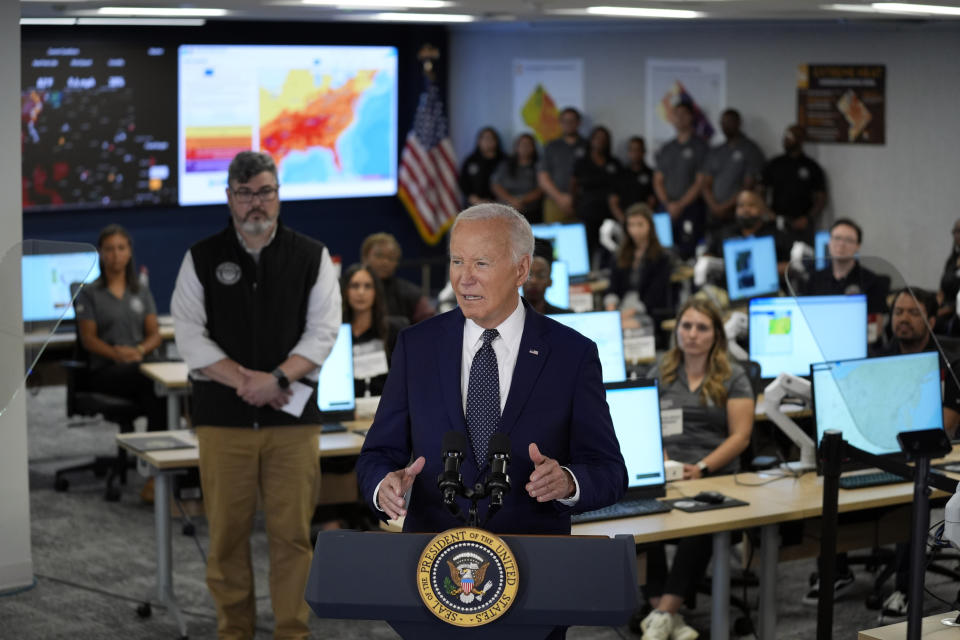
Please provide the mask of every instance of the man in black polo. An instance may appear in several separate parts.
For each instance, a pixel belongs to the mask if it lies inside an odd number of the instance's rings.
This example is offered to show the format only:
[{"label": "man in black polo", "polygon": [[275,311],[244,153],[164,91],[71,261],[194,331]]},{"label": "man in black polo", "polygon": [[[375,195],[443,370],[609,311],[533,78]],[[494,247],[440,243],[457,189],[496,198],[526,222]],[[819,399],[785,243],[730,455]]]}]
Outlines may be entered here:
[{"label": "man in black polo", "polygon": [[609,197],[608,202],[611,212],[618,221],[623,222],[625,218],[624,213],[631,205],[640,202],[647,204],[652,210],[657,211],[657,202],[653,187],[654,170],[647,165],[645,160],[646,148],[645,141],[642,136],[632,136],[628,144],[628,161],[618,177],[618,187]]},{"label": "man in black polo", "polygon": [[862,243],[862,228],[850,219],[843,218],[835,221],[830,229],[829,252],[829,263],[824,269],[813,272],[804,292],[809,295],[838,295],[865,294],[867,298],[868,313],[885,313],[887,309],[886,298],[889,288],[889,280],[881,277],[861,265],[857,257]]},{"label": "man in black polo", "polygon": [[825,175],[819,164],[803,152],[804,130],[797,124],[789,126],[783,137],[783,148],[785,153],[772,159],[763,169],[762,180],[773,212],[779,217],[783,217],[789,230],[796,240],[800,240],[812,245],[815,227],[827,201],[827,191]]},{"label": "man in black polo", "polygon": [[[255,600],[249,538],[260,495],[270,544],[270,590],[277,638],[308,638],[308,609],[303,596],[312,556],[308,525],[314,510],[319,469],[319,412],[316,399],[318,370],[334,345],[341,321],[341,295],[329,253],[323,244],[294,231],[280,223],[277,170],[270,155],[248,151],[239,153],[229,165],[226,195],[231,216],[226,229],[194,245],[184,257],[171,303],[179,352],[188,364],[193,385],[192,414],[199,444],[199,465],[210,538],[206,580],[216,607],[219,638],[253,639],[255,628]],[[299,408],[290,398],[309,396]]]}]

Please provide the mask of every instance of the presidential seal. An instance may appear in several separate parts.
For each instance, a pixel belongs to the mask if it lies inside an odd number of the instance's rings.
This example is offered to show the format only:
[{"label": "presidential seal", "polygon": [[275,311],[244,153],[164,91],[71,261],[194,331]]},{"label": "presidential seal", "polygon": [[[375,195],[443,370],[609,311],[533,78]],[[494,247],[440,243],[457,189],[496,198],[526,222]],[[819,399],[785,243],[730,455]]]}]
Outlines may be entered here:
[{"label": "presidential seal", "polygon": [[478,528],[464,527],[445,531],[434,537],[425,548],[419,559],[417,570],[417,589],[424,603],[433,614],[445,622],[460,627],[474,627],[490,623],[502,616],[515,601],[518,585],[518,572],[515,558],[507,545],[496,535]]}]

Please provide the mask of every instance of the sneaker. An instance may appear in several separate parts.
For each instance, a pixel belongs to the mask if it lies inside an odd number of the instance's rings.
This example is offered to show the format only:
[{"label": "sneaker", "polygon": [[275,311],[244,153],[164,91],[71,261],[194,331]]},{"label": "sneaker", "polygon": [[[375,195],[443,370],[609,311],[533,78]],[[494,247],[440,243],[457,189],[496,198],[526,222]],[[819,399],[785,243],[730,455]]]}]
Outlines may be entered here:
[{"label": "sneaker", "polygon": [[890,618],[905,618],[908,613],[908,604],[906,594],[898,590],[894,590],[883,602],[880,615],[880,621]]},{"label": "sneaker", "polygon": [[[834,587],[834,600],[839,599],[843,593],[847,592],[851,588],[855,581],[853,571],[849,571],[845,574],[838,575],[835,580]],[[818,604],[819,596],[819,579],[817,578],[812,583],[810,590],[803,596],[802,600],[803,604],[815,606]]]},{"label": "sneaker", "polygon": [[671,640],[674,624],[674,619],[672,614],[663,611],[653,610],[643,620],[640,624],[640,628],[643,633],[641,640]]},{"label": "sneaker", "polygon": [[686,624],[682,616],[678,614],[672,614],[672,623],[673,627],[670,636],[670,640],[695,640],[699,637],[699,633],[693,628]]}]

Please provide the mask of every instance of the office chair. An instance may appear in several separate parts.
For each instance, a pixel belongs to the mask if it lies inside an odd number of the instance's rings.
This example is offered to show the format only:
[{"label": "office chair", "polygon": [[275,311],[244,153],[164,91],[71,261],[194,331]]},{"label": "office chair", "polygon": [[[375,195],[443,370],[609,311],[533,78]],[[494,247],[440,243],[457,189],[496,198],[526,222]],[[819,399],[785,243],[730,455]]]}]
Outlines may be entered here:
[{"label": "office chair", "polygon": [[[90,368],[88,352],[84,349],[78,335],[74,348],[74,358],[60,363],[66,370],[67,378],[66,389],[67,397],[66,409],[67,417],[80,416],[91,417],[101,415],[107,421],[117,424],[121,433],[133,432],[133,420],[145,412],[136,403],[126,398],[111,395],[92,388],[89,381]],[[120,497],[120,488],[113,485],[117,480],[122,485],[126,485],[126,472],[128,468],[128,460],[125,449],[118,447],[116,456],[97,456],[93,462],[63,468],[56,471],[54,485],[55,490],[61,492],[69,490],[69,482],[65,476],[72,473],[93,472],[96,477],[107,476],[104,500],[117,501]]]}]

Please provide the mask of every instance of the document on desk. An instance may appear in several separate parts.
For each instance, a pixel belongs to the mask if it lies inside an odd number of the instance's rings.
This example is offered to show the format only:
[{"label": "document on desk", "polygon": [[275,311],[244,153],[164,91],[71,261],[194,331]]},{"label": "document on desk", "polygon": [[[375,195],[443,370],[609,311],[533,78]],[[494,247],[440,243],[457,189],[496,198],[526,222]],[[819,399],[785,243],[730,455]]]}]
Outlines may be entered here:
[{"label": "document on desk", "polygon": [[289,388],[292,394],[289,400],[281,409],[285,412],[295,417],[299,418],[302,414],[306,404],[312,394],[312,388],[305,384],[295,381],[290,383]]}]

